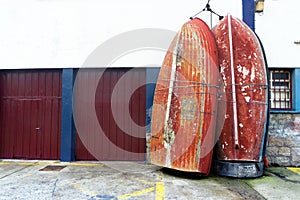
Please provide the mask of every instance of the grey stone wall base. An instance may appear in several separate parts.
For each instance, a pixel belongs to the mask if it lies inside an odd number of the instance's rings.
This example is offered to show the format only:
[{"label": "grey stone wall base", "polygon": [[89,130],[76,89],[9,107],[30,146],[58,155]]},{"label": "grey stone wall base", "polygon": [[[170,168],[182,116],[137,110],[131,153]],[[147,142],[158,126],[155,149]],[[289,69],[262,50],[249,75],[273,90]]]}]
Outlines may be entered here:
[{"label": "grey stone wall base", "polygon": [[267,150],[267,154],[266,154],[270,164],[276,166],[296,166],[296,167],[300,166],[300,114],[292,114],[288,113],[282,114],[274,114],[274,113],[270,115],[270,120],[268,138]]}]

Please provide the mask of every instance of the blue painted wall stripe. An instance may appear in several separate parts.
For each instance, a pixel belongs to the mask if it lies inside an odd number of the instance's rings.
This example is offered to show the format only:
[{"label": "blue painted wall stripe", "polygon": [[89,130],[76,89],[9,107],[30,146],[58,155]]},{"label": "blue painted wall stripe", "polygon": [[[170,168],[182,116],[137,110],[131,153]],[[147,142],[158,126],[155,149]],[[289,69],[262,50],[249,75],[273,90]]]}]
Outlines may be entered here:
[{"label": "blue painted wall stripe", "polygon": [[159,67],[154,67],[150,68],[147,68],[146,71],[146,133],[151,133],[151,120],[152,110],[154,95],[156,84],[158,77],[160,69]]},{"label": "blue painted wall stripe", "polygon": [[146,103],[146,107],[147,109],[151,107],[152,107],[154,94],[155,89],[158,76],[160,69],[159,67],[151,67],[146,69],[146,88],[147,94]]},{"label": "blue painted wall stripe", "polygon": [[61,142],[60,157],[61,161],[67,161],[65,162],[74,161],[75,159],[75,132],[73,119],[72,102],[73,83],[74,79],[74,73],[73,69],[63,69],[62,76],[62,119],[61,138]]},{"label": "blue painted wall stripe", "polygon": [[293,86],[293,94],[294,110],[296,111],[300,111],[300,68],[296,68],[294,72],[293,83],[294,83]]},{"label": "blue painted wall stripe", "polygon": [[253,0],[242,0],[243,14],[243,20],[254,32],[255,30],[255,1]]}]

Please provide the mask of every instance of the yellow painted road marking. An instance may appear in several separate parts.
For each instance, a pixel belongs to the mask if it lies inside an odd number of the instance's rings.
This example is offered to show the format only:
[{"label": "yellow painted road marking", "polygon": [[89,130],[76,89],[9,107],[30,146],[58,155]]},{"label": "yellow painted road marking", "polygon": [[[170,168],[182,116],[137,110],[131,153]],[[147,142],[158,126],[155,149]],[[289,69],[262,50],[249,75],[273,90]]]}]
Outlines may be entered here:
[{"label": "yellow painted road marking", "polygon": [[5,165],[16,164],[22,166],[37,165],[39,164],[35,162],[14,162],[2,161],[4,162],[0,162],[0,164]]},{"label": "yellow painted road marking", "polygon": [[75,183],[71,183],[70,185],[71,185],[85,193],[91,196],[97,196],[97,193],[94,192],[89,190],[85,187],[79,184]]},{"label": "yellow painted road marking", "polygon": [[130,198],[132,197],[142,195],[153,191],[156,189],[153,187],[149,188],[143,190],[137,191],[132,193],[119,196],[118,195],[118,199],[125,199]]},{"label": "yellow painted road marking", "polygon": [[9,162],[0,162],[1,165],[5,165],[10,164]]},{"label": "yellow painted road marking", "polygon": [[[150,188],[145,189],[137,191],[136,191],[132,193],[127,194],[118,196],[118,199],[125,199],[130,198],[132,197],[141,195],[155,191],[155,188],[154,187],[150,187]],[[75,183],[70,183],[70,185],[71,185],[85,193],[91,196],[97,196],[98,194],[79,184]]]},{"label": "yellow painted road marking", "polygon": [[163,200],[165,198],[165,194],[164,183],[162,182],[156,182],[156,195],[155,199],[158,200]]},{"label": "yellow painted road marking", "polygon": [[24,166],[37,165],[39,164],[35,162],[17,162],[17,165]]},{"label": "yellow painted road marking", "polygon": [[37,165],[42,165],[55,164],[60,162],[35,162],[27,161],[29,162],[24,161],[26,162],[12,161],[2,161],[4,162],[0,162],[0,164],[14,164],[22,166]]},{"label": "yellow painted road marking", "polygon": [[101,163],[83,163],[69,162],[61,162],[60,164],[68,165],[73,166],[84,166],[88,167],[99,166],[105,166],[105,164]]},{"label": "yellow painted road marking", "polygon": [[33,175],[33,173],[26,173],[28,174],[24,174],[23,177],[28,177]]},{"label": "yellow painted road marking", "polygon": [[95,166],[105,166],[105,164],[101,163],[85,163],[69,162],[29,162],[31,161],[26,162],[22,162],[6,161],[2,161],[1,160],[0,165],[5,165],[14,164],[23,166],[36,165],[59,165],[76,166],[92,167]]},{"label": "yellow painted road marking", "polygon": [[131,178],[135,181],[137,181],[144,184],[154,187],[155,186],[155,182],[150,182],[146,180],[144,180],[140,178]]},{"label": "yellow painted road marking", "polygon": [[296,173],[300,175],[300,168],[298,168],[288,167],[287,169]]},{"label": "yellow painted road marking", "polygon": [[155,186],[156,192],[156,194],[155,199],[158,200],[164,200],[165,198],[165,191],[164,184],[163,179],[164,181],[164,176],[162,172],[160,170],[157,177],[156,176],[156,181],[157,181]]}]

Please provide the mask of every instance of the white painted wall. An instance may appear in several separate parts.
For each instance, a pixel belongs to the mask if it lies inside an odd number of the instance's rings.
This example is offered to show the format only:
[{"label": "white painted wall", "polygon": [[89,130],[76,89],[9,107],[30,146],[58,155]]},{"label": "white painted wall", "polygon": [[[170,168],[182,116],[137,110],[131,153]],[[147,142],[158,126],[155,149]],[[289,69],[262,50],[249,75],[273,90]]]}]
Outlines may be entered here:
[{"label": "white painted wall", "polygon": [[[80,67],[91,52],[102,43],[113,36],[135,29],[146,28],[160,28],[178,31],[183,23],[191,16],[204,8],[207,0],[190,0],[186,1],[178,0],[153,0],[149,1],[135,0],[112,0],[108,1],[92,0],[0,0],[0,68],[53,68]],[[155,52],[149,53],[149,51],[142,55],[140,51],[138,56],[130,55],[128,56],[138,60],[133,63],[131,58],[127,59],[125,57],[116,62],[112,65],[121,66],[141,66],[151,64],[161,65],[164,52]],[[241,17],[241,3],[236,3],[237,0],[226,0],[225,4],[223,0],[212,0],[211,5],[213,9],[222,14],[226,14],[228,12]]]},{"label": "white painted wall", "polygon": [[[153,0],[149,1],[133,0],[112,0],[108,1],[90,0],[0,0],[0,68],[52,68],[81,67],[84,62],[94,49],[110,38],[119,34],[136,29],[147,28],[159,28],[177,31],[188,18],[202,9],[206,5],[206,0]],[[256,29],[264,43],[266,48],[270,66],[291,67],[300,67],[299,60],[300,46],[293,45],[294,40],[300,40],[300,28],[298,28],[300,18],[297,9],[300,5],[297,0],[266,0],[264,16],[256,16]],[[111,66],[144,66],[152,64],[158,65],[162,63],[164,52],[146,50],[128,54],[114,61]],[[220,14],[224,15],[229,12],[233,15],[242,18],[242,0],[211,0],[211,7]],[[203,18],[210,25],[209,15],[202,14],[198,16]],[[214,24],[218,19],[214,19]]]},{"label": "white painted wall", "polygon": [[268,60],[269,67],[300,67],[300,45],[295,45],[293,41],[300,41],[300,1],[296,0],[265,0],[265,8],[263,16],[256,15],[256,31],[260,37],[265,47]]}]

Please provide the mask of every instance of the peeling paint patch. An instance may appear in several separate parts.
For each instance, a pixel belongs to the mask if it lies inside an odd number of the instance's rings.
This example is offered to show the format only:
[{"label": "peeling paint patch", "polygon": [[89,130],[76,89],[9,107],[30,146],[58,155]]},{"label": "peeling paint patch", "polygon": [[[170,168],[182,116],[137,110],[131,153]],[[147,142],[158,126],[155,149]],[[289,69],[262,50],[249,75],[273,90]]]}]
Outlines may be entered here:
[{"label": "peeling paint patch", "polygon": [[248,76],[250,71],[245,67],[243,66],[238,65],[237,67],[238,71],[239,72],[243,74],[243,79],[244,79]]},{"label": "peeling paint patch", "polygon": [[181,101],[181,119],[184,120],[193,120],[195,117],[196,104],[196,99],[192,98],[183,98]]},{"label": "peeling paint patch", "polygon": [[246,95],[245,100],[248,104],[249,102],[251,98],[252,97],[247,96]]},{"label": "peeling paint patch", "polygon": [[251,82],[253,82],[255,78],[255,69],[253,66],[251,69],[251,77],[250,78]]},{"label": "peeling paint patch", "polygon": [[166,148],[172,144],[174,142],[175,138],[175,133],[173,129],[172,131],[172,121],[170,118],[167,123],[166,125],[165,123],[164,132],[164,139],[163,144],[165,148]]},{"label": "peeling paint patch", "polygon": [[249,89],[249,86],[247,84],[246,86],[242,86],[241,91],[244,92],[245,92],[248,87]]}]

